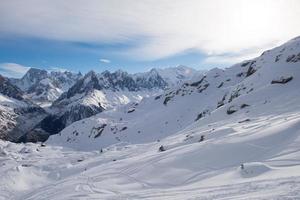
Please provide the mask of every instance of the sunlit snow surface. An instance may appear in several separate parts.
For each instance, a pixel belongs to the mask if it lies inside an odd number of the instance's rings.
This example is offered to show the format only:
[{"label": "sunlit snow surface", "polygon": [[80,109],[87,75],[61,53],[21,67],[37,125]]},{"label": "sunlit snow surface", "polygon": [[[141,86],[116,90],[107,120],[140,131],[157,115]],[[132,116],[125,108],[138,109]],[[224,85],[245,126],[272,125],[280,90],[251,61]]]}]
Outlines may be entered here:
[{"label": "sunlit snow surface", "polygon": [[[42,147],[37,144],[14,144],[1,141],[0,160],[1,170],[0,185],[0,199],[195,199],[286,199],[299,199],[300,190],[300,114],[296,112],[289,112],[281,115],[272,115],[262,116],[244,124],[228,120],[199,127],[191,127],[180,133],[157,142],[135,145],[114,145],[99,151],[86,152],[51,146]],[[207,138],[202,142],[197,142],[201,134],[206,134]],[[163,144],[167,150],[163,152],[158,152],[158,147]],[[239,166],[244,163],[244,170]]]},{"label": "sunlit snow surface", "polygon": [[[62,131],[59,135],[51,136],[45,147],[38,144],[16,144],[0,141],[0,199],[18,199],[22,200],[31,199],[136,199],[179,199],[279,199],[300,199],[300,38],[298,38],[270,51],[265,52],[263,56],[256,58],[255,73],[247,77],[239,75],[249,70],[249,65],[238,64],[224,71],[216,69],[209,71],[200,88],[190,85],[185,88],[176,87],[171,95],[168,90],[159,100],[152,97],[145,99],[137,105],[126,105],[74,123]],[[283,84],[271,84],[272,80],[276,80],[293,75],[291,82]],[[195,122],[198,113],[209,109],[209,113]],[[106,124],[103,133],[96,137],[94,131],[99,131],[102,124]],[[239,89],[239,95],[229,102],[229,96]],[[217,104],[222,98],[227,93],[223,106],[217,108]],[[162,103],[170,94],[172,98],[166,104]],[[286,62],[291,55],[297,55],[292,58],[295,62]],[[228,109],[236,108],[236,112],[228,114]],[[201,92],[202,86],[208,82],[209,86]],[[165,151],[158,151],[162,144]],[[219,88],[221,81],[224,85]],[[175,92],[181,88],[181,92]],[[114,132],[114,126],[118,131]]]}]

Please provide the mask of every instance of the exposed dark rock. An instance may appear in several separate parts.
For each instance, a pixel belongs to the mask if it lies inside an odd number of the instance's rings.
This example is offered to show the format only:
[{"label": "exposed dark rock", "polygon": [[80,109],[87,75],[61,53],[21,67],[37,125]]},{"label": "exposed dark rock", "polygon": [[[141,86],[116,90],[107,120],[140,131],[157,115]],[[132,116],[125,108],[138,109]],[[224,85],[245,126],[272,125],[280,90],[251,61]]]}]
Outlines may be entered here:
[{"label": "exposed dark rock", "polygon": [[41,142],[45,142],[49,137],[50,136],[49,133],[48,133],[43,130],[39,128],[35,128],[37,129],[34,129],[30,131],[24,135],[19,138],[17,142],[23,142],[21,143],[30,142],[34,142],[32,143]]},{"label": "exposed dark rock", "polygon": [[16,108],[15,107],[14,112],[19,115],[30,113],[39,113],[46,114],[45,110],[42,108],[38,106],[32,105],[33,106],[24,107]]},{"label": "exposed dark rock", "polygon": [[201,136],[199,140],[199,142],[200,142],[204,141],[205,137],[206,136],[202,135]]},{"label": "exposed dark rock", "polygon": [[96,132],[96,135],[93,137],[96,138],[100,136],[101,136],[102,133],[107,125],[108,124],[104,124],[96,128],[94,127],[92,131],[92,132]]},{"label": "exposed dark rock", "polygon": [[204,84],[202,88],[201,86],[198,91],[200,93],[201,93],[208,88],[209,84],[207,83],[208,84]]},{"label": "exposed dark rock", "polygon": [[278,62],[279,61],[281,56],[283,55],[281,54],[277,55],[275,58],[275,62]]},{"label": "exposed dark rock", "polygon": [[217,88],[221,88],[223,86],[224,82],[221,82]]},{"label": "exposed dark rock", "polygon": [[287,83],[293,79],[293,76],[288,76],[290,77],[282,77],[278,80],[273,80],[272,79],[271,84],[283,84]]},{"label": "exposed dark rock", "polygon": [[242,77],[244,74],[242,71],[241,73],[239,73],[235,76],[239,77]]},{"label": "exposed dark rock", "polygon": [[52,115],[50,115],[48,116],[40,122],[40,128],[50,134],[56,134],[60,132],[61,130],[65,128],[66,124],[66,123],[63,119],[63,117]]},{"label": "exposed dark rock", "polygon": [[197,121],[202,118],[206,116],[209,112],[209,110],[204,110],[204,111],[197,115],[196,119],[194,120]]},{"label": "exposed dark rock", "polygon": [[127,127],[123,127],[120,131],[123,131],[127,129]]},{"label": "exposed dark rock", "polygon": [[127,112],[127,113],[131,113],[135,111],[135,108],[130,108]]},{"label": "exposed dark rock", "polygon": [[218,102],[217,107],[218,108],[224,105],[225,103],[224,102],[226,98],[227,94],[225,94],[222,99],[222,100]]},{"label": "exposed dark rock", "polygon": [[288,56],[288,59],[287,57],[286,62],[292,62],[296,63],[296,62],[300,61],[300,53],[296,54],[298,55],[293,55],[295,54]]},{"label": "exposed dark rock", "polygon": [[238,85],[236,89],[232,92],[228,101],[229,103],[234,99],[240,96],[240,91],[248,89],[242,84],[240,85]]},{"label": "exposed dark rock", "polygon": [[238,122],[238,123],[242,123],[252,121],[250,119],[247,119],[243,120]]},{"label": "exposed dark rock", "polygon": [[0,75],[0,93],[1,93],[9,97],[14,98],[18,100],[23,100],[23,93],[18,87],[14,85],[6,78]]},{"label": "exposed dark rock", "polygon": [[227,110],[227,114],[230,115],[236,112],[237,110],[233,107],[235,106],[230,106]]},{"label": "exposed dark rock", "polygon": [[246,107],[247,107],[251,106],[247,104],[243,104],[239,107],[242,109]]},{"label": "exposed dark rock", "polygon": [[156,96],[155,99],[156,100],[160,99],[162,95],[158,95],[160,96]]},{"label": "exposed dark rock", "polygon": [[165,147],[162,145],[159,147],[159,152],[161,152],[166,151]]},{"label": "exposed dark rock", "polygon": [[255,89],[251,88],[248,92],[247,90],[247,94],[253,91]]},{"label": "exposed dark rock", "polygon": [[243,63],[242,62],[241,67],[244,67],[251,63],[251,61],[247,61]]},{"label": "exposed dark rock", "polygon": [[164,101],[163,104],[166,105],[167,105],[167,104],[172,98],[173,97],[167,96]]},{"label": "exposed dark rock", "polygon": [[190,86],[195,87],[199,86],[204,80],[206,77],[207,76],[202,76],[204,77],[200,80],[196,82],[190,84]]},{"label": "exposed dark rock", "polygon": [[252,66],[250,66],[247,71],[246,73],[246,77],[248,77],[255,73],[256,72],[256,68],[255,70]]}]

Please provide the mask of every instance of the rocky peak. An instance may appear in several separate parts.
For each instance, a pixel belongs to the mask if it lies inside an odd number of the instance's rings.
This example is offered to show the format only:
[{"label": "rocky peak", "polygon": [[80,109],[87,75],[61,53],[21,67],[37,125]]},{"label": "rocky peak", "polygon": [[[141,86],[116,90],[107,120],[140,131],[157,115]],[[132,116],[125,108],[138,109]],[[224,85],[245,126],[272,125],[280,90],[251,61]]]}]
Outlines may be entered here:
[{"label": "rocky peak", "polygon": [[102,88],[99,83],[99,81],[96,72],[92,71],[89,71],[85,76],[81,78],[65,93],[57,100],[59,101],[65,98],[70,98],[77,94],[81,94],[85,92],[86,93],[94,89],[96,89],[101,90]]},{"label": "rocky peak", "polygon": [[23,100],[23,92],[17,87],[10,82],[9,79],[6,78],[0,75],[0,93],[6,95],[6,96],[14,98],[18,100]]}]

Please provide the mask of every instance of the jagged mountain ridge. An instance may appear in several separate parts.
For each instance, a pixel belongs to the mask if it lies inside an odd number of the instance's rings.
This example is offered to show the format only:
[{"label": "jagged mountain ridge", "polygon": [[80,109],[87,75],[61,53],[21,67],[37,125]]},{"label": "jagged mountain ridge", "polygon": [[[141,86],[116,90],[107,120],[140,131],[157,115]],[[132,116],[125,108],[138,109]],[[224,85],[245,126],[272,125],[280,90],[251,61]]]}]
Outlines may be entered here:
[{"label": "jagged mountain ridge", "polygon": [[[94,148],[105,147],[119,142],[132,143],[148,142],[158,140],[176,132],[192,124],[196,121],[203,121],[213,115],[216,116],[214,120],[222,119],[239,114],[245,116],[255,107],[267,107],[271,105],[278,106],[279,101],[285,98],[289,93],[293,96],[294,100],[298,98],[295,88],[299,74],[299,66],[300,42],[298,37],[283,45],[265,52],[259,57],[242,62],[224,70],[220,69],[213,69],[192,82],[188,82],[174,89],[167,91],[162,95],[145,99],[138,104],[131,104],[113,111],[105,112],[85,120],[79,121],[69,126],[58,135],[53,136],[49,140],[50,143],[65,145],[75,148]],[[277,89],[283,92],[278,94],[273,91]],[[285,87],[290,89],[284,91]],[[263,98],[263,102],[258,101]],[[276,98],[279,100],[270,100]]]},{"label": "jagged mountain ridge", "polygon": [[11,79],[12,83],[22,88],[22,96],[44,107],[46,102],[48,115],[45,118],[44,113],[40,117],[41,121],[35,125],[32,129],[26,129],[27,132],[20,138],[14,139],[18,141],[33,141],[45,140],[49,135],[57,133],[65,127],[76,121],[92,116],[105,110],[110,109],[133,102],[138,102],[144,97],[151,96],[160,92],[168,87],[168,83],[161,77],[156,69],[144,73],[132,74],[119,70],[114,72],[105,71],[101,73],[96,73],[92,71],[83,76],[69,72],[50,72],[43,70],[31,68],[21,79]]},{"label": "jagged mountain ridge", "polygon": [[11,79],[12,83],[18,87],[25,93],[27,98],[31,100],[40,105],[46,104],[47,105],[51,104],[54,101],[64,92],[65,92],[82,76],[80,73],[76,74],[71,72],[65,71],[66,72],[54,71],[49,72],[46,70],[38,69],[34,68],[30,68],[24,76],[20,79]]},{"label": "jagged mountain ridge", "polygon": [[[169,85],[165,82],[156,70],[152,69],[151,71],[132,75],[120,70],[113,72],[105,71],[98,74],[93,71],[91,71],[76,82],[68,91],[64,93],[55,101],[51,107],[53,113],[41,121],[38,127],[39,131],[38,133],[35,129],[34,134],[40,134],[45,135],[45,131],[51,134],[55,134],[62,130],[65,127],[79,120],[90,117],[103,111],[133,102],[138,103],[143,97],[148,97],[161,92]],[[31,133],[29,133],[27,138],[33,138]]]}]

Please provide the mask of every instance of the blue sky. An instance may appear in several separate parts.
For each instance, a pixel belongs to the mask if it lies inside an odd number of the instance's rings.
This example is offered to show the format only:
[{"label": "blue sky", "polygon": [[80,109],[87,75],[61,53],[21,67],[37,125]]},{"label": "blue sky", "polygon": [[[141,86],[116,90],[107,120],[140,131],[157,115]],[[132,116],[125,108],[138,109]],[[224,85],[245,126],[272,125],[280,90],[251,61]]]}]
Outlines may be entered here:
[{"label": "blue sky", "polygon": [[[14,37],[7,37],[0,41],[0,63],[17,63],[20,65],[48,69],[46,70],[64,69],[76,72],[80,71],[84,73],[90,70],[100,71],[109,70],[114,71],[118,69],[122,69],[133,73],[148,70],[155,67],[172,67],[183,64],[195,68],[200,68],[200,64],[204,57],[200,52],[190,51],[181,52],[177,54],[155,60],[140,60],[121,55],[115,52],[125,51],[129,48],[131,44],[120,44],[116,43],[104,44],[99,43],[95,44],[59,41],[34,38]],[[0,72],[5,73],[6,70],[0,68]]]},{"label": "blue sky", "polygon": [[139,72],[148,70],[154,67],[174,67],[178,65],[184,65],[198,69],[207,69],[215,67],[224,67],[259,55],[265,50],[272,48],[292,38],[300,35],[300,0],[226,0],[191,0],[187,1],[177,0],[88,0],[29,0],[23,1],[9,0],[0,2],[0,74],[12,77],[21,77],[30,67],[43,68],[49,70],[55,70],[64,69],[76,72],[80,71],[84,73],[90,70],[94,70],[99,72],[107,69],[111,71],[120,69],[132,72]]}]

